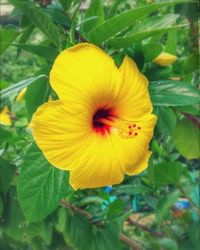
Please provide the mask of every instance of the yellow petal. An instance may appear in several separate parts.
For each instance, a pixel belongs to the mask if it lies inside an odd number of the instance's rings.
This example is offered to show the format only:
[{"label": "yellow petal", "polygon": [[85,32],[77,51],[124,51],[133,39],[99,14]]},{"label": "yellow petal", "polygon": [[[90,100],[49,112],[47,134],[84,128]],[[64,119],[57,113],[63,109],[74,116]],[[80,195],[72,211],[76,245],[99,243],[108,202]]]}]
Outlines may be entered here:
[{"label": "yellow petal", "polygon": [[155,63],[161,66],[167,66],[173,63],[177,60],[177,57],[174,55],[164,52],[163,52],[157,56],[154,60]]},{"label": "yellow petal", "polygon": [[134,125],[136,125],[135,133],[137,134],[136,136],[125,139],[119,136],[117,130],[113,132],[110,136],[113,146],[118,157],[124,172],[129,173],[137,173],[139,168],[140,169],[142,168],[141,163],[142,165],[145,158],[148,153],[149,143],[153,135],[153,132],[156,121],[156,116],[152,114],[148,114],[143,116],[143,117],[139,119],[134,121]]},{"label": "yellow petal", "polygon": [[130,168],[126,168],[126,173],[129,175],[135,175],[139,174],[143,171],[148,167],[148,162],[152,153],[151,151],[148,151],[142,160],[137,163],[131,167]]},{"label": "yellow petal", "polygon": [[0,123],[4,125],[11,125],[10,111],[7,106],[5,106],[0,114]]},{"label": "yellow petal", "polygon": [[119,73],[118,69],[115,65],[113,59],[109,56],[101,49],[91,44],[86,43],[82,43],[61,52],[57,58],[50,73],[50,81],[51,85],[55,91],[58,95],[60,99],[68,100],[73,102],[79,99],[84,100],[92,106],[98,105],[102,106],[113,100],[113,103],[118,94],[119,88]]},{"label": "yellow petal", "polygon": [[149,95],[148,90],[148,81],[145,76],[140,73],[136,65],[133,60],[126,56],[123,61],[122,65],[121,65],[119,70],[121,75],[121,84],[120,93],[118,99],[119,99],[118,108],[118,116],[126,120],[130,120],[137,119],[147,113],[151,113],[152,111],[152,106]]},{"label": "yellow petal", "polygon": [[33,116],[30,126],[32,129],[33,136],[37,144],[49,162],[53,165],[58,168],[67,170],[71,168],[74,162],[79,156],[84,149],[85,145],[89,143],[91,139],[90,134],[91,134],[90,113],[89,109],[83,109],[84,105],[68,103],[67,104],[61,101],[50,101],[38,108],[38,109]]},{"label": "yellow petal", "polygon": [[118,184],[123,180],[124,174],[117,155],[113,148],[108,135],[107,134],[107,138],[103,138],[102,136],[98,136],[94,135],[93,140],[85,149],[78,160],[76,165],[70,172],[70,183],[75,190],[77,189],[102,187],[104,186]]}]

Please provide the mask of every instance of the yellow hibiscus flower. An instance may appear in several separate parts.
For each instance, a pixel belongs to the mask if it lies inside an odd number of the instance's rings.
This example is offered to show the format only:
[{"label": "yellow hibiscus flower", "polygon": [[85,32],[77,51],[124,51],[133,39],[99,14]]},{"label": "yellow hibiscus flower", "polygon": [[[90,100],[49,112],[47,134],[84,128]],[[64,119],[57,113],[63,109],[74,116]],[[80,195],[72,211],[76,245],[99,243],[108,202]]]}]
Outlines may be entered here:
[{"label": "yellow hibiscus flower", "polygon": [[40,148],[49,162],[56,167],[61,169],[70,171],[70,183],[75,190],[79,188],[93,188],[120,183],[123,179],[125,172],[129,175],[134,175],[139,173],[147,167],[149,158],[151,153],[148,149],[153,133],[153,129],[156,121],[156,116],[152,114],[152,105],[149,97],[148,88],[148,82],[144,75],[140,73],[136,65],[130,58],[126,56],[121,66],[118,69],[112,58],[99,48],[91,44],[85,43],[81,43],[60,53],[56,59],[50,74],[50,81],[51,85],[58,95],[60,99],[55,101],[51,101],[39,107],[32,119],[31,125],[34,138]]}]

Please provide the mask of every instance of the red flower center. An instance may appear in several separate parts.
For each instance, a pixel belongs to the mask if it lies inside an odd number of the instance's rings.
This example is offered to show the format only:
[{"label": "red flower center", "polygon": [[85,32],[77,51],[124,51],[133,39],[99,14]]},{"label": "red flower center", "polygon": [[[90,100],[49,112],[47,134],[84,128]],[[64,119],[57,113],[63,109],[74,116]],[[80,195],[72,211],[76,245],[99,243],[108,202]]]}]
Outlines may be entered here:
[{"label": "red flower center", "polygon": [[93,129],[94,129],[96,133],[100,133],[101,135],[105,135],[106,133],[110,133],[111,127],[109,125],[102,122],[102,119],[106,119],[108,121],[113,121],[114,116],[115,117],[113,113],[113,109],[109,108],[99,108],[101,109],[97,109],[93,116]]}]

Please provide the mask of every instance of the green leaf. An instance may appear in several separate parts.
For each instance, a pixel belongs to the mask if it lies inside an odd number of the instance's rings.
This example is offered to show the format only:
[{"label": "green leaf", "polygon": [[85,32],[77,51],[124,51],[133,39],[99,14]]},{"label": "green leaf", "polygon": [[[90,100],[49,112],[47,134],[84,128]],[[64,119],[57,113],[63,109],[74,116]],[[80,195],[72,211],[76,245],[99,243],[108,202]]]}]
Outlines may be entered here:
[{"label": "green leaf", "polygon": [[198,69],[199,67],[199,56],[197,51],[196,53],[190,54],[192,55],[188,57],[185,61],[183,66],[184,74],[187,74],[192,72]]},{"label": "green leaf", "polygon": [[90,250],[91,248],[91,235],[92,233],[91,228],[92,230],[91,225],[85,217],[79,214],[75,214],[74,216],[71,216],[69,213],[66,222],[66,229],[64,232],[64,234],[65,240],[73,246],[73,249],[85,250],[86,249]]},{"label": "green leaf", "polygon": [[154,106],[179,106],[190,105],[199,103],[199,91],[194,87],[191,84],[183,82],[170,80],[163,80],[159,81],[151,82],[149,86],[150,96]]},{"label": "green leaf", "polygon": [[179,197],[179,192],[177,190],[172,193],[168,195],[166,195],[159,200],[156,209],[156,215],[157,221],[158,223],[162,223],[164,219],[168,216],[171,208],[175,203]]},{"label": "green leaf", "polygon": [[[18,42],[20,44],[25,44],[27,40],[28,40],[34,29],[34,27],[32,24],[27,27],[27,28],[22,34]],[[18,56],[21,51],[21,48],[18,48],[17,52]]]},{"label": "green leaf", "polygon": [[161,133],[162,133],[166,135],[171,135],[176,126],[176,116],[174,111],[169,107],[164,107],[160,106],[162,107],[156,107],[155,111],[155,115],[156,113],[158,119],[157,121],[157,125]]},{"label": "green leaf", "polygon": [[1,126],[0,124],[0,145],[1,145],[11,137],[12,137],[12,133],[4,126]]},{"label": "green leaf", "polygon": [[114,2],[110,10],[109,14],[109,18],[113,17],[117,11],[118,6],[123,2],[120,0],[114,0]]},{"label": "green leaf", "polygon": [[20,34],[18,31],[14,30],[4,29],[0,29],[0,55],[2,55],[4,51],[8,48],[9,44]]},{"label": "green leaf", "polygon": [[163,48],[161,44],[155,43],[149,43],[145,45],[142,48],[144,56],[145,62],[150,62],[154,60],[152,59],[154,59],[162,52]]},{"label": "green leaf", "polygon": [[59,2],[64,10],[66,11],[70,8],[72,1],[73,0],[59,0]]},{"label": "green leaf", "polygon": [[153,167],[149,167],[147,171],[148,171],[148,175],[150,179],[150,180],[154,186],[162,186],[166,185],[173,184],[175,185],[179,183],[180,178],[184,171],[184,164],[180,162],[163,162],[158,164],[157,164]]},{"label": "green leaf", "polygon": [[5,204],[7,208],[5,212],[4,221],[4,228],[5,232],[10,238],[21,242],[25,242],[30,244],[31,241],[35,238],[38,240],[43,239],[45,244],[49,245],[51,243],[52,235],[52,225],[43,221],[36,224],[37,223],[31,224],[27,224],[25,220],[24,216],[19,206],[16,195],[16,192],[14,188],[10,188],[8,198]]},{"label": "green leaf", "polygon": [[1,196],[0,197],[0,218],[1,218],[3,211],[3,200]]},{"label": "green leaf", "polygon": [[117,199],[109,205],[108,216],[110,218],[116,217],[118,215],[122,213],[124,207],[123,202],[119,199]]},{"label": "green leaf", "polygon": [[173,137],[175,145],[180,154],[189,160],[194,159],[198,159],[200,155],[199,138],[199,128],[189,120],[185,118],[178,122],[178,123],[173,134]]},{"label": "green leaf", "polygon": [[102,229],[97,231],[92,240],[92,249],[90,250],[103,250],[103,249],[107,250],[111,250],[115,249],[116,250],[120,250],[122,249],[119,241],[119,228],[118,224],[113,222],[107,225]]},{"label": "green leaf", "polygon": [[10,44],[12,45],[19,48],[29,52],[33,54],[35,54],[51,62],[55,62],[54,61],[59,52],[58,51],[56,48],[48,47],[39,45],[23,44]]},{"label": "green leaf", "polygon": [[34,112],[36,111],[39,106],[47,101],[49,96],[49,85],[47,79],[42,78],[40,79],[39,79],[29,86],[28,87],[25,95],[25,99],[27,111],[27,115],[28,121],[30,121]]},{"label": "green leaf", "polygon": [[145,20],[141,23],[135,26],[132,32],[126,36],[124,37],[118,37],[110,39],[108,42],[112,47],[117,48],[121,48],[126,47],[131,45],[135,42],[137,42],[151,36],[158,35],[172,29],[176,29],[183,26],[175,26],[174,24],[176,20],[179,16],[174,14],[167,14],[169,15],[158,16],[154,16]]},{"label": "green leaf", "polygon": [[170,250],[178,250],[177,244],[173,239],[167,238],[161,238],[163,239],[159,239],[158,241],[159,245],[163,248],[161,249]]},{"label": "green leaf", "polygon": [[0,190],[4,195],[5,197],[6,195],[8,190],[14,173],[14,167],[7,161],[2,158],[0,158]]},{"label": "green leaf", "polygon": [[53,44],[59,48],[60,48],[61,44],[60,40],[61,38],[58,27],[52,22],[51,18],[47,15],[39,8],[38,8],[31,2],[16,0],[9,0],[14,6],[20,9],[29,20],[47,36]]},{"label": "green leaf", "polygon": [[22,89],[26,87],[39,79],[43,78],[47,78],[47,76],[45,75],[41,75],[33,77],[32,77],[21,81],[17,83],[13,84],[9,87],[4,89],[1,91],[0,92],[0,93],[2,100],[15,94],[16,94]]},{"label": "green leaf", "polygon": [[91,19],[86,22],[83,23],[82,27],[85,32],[88,32],[95,27],[100,24],[104,21],[104,11],[103,7],[102,2],[101,0],[92,0],[89,8],[86,12],[85,15],[85,19],[87,19],[91,17],[95,17],[95,19],[91,20]]},{"label": "green leaf", "polygon": [[130,25],[131,25],[137,21],[140,20],[144,17],[149,15],[150,13],[163,7],[165,7],[179,3],[189,2],[193,2],[194,1],[184,0],[177,0],[175,1],[166,1],[159,3],[157,3],[140,7],[122,13],[107,20],[93,29],[89,32],[88,37],[89,41],[90,41],[98,45],[106,41],[125,29]]},{"label": "green leaf", "polygon": [[176,55],[176,51],[177,39],[177,29],[173,29],[169,31],[168,30],[167,36],[167,40],[166,45],[165,52],[167,52],[171,54]]},{"label": "green leaf", "polygon": [[39,221],[43,219],[53,211],[58,206],[61,199],[66,195],[68,187],[68,176],[67,172],[62,171],[50,165],[45,158],[42,153],[35,144],[32,144],[25,154],[22,162],[20,176],[19,175],[18,194],[19,202],[22,209],[28,222],[34,222]]}]

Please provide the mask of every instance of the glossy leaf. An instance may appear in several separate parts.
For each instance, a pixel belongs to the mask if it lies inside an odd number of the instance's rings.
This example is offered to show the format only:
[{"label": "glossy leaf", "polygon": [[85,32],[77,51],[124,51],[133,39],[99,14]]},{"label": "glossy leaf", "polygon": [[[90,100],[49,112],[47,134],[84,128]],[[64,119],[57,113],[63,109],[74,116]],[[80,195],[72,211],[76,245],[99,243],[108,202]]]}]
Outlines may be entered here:
[{"label": "glossy leaf", "polygon": [[44,157],[42,153],[35,144],[32,144],[25,154],[23,160],[21,167],[21,170],[19,178],[18,191],[19,202],[22,209],[28,222],[34,222],[39,221],[43,219],[48,215],[58,206],[60,201],[66,194],[68,187],[68,176],[67,172],[62,171],[50,165]]},{"label": "glossy leaf", "polygon": [[22,89],[26,87],[39,79],[43,78],[47,78],[47,76],[45,75],[40,75],[38,76],[32,77],[21,81],[17,83],[13,84],[9,87],[4,89],[1,91],[0,92],[1,98],[4,99],[17,93]]},{"label": "glossy leaf", "polygon": [[189,83],[182,82],[170,80],[163,80],[159,81],[151,82],[149,87],[150,95],[152,101],[155,106],[179,106],[190,105],[199,103],[199,91]]},{"label": "glossy leaf", "polygon": [[150,13],[163,7],[168,7],[166,6],[174,5],[178,3],[190,2],[192,1],[184,0],[177,0],[173,1],[167,1],[144,6],[136,8],[133,9],[122,13],[107,20],[101,24],[99,25],[89,32],[88,37],[89,41],[90,41],[96,44],[100,44],[106,41],[125,29],[130,25],[131,25],[137,21],[142,19],[144,17],[149,15]]},{"label": "glossy leaf", "polygon": [[199,128],[191,121],[185,118],[180,121],[179,121],[173,134],[173,136],[175,144],[176,147],[182,156],[189,160],[192,159],[198,159],[200,156],[199,137],[200,136],[199,132]]}]

